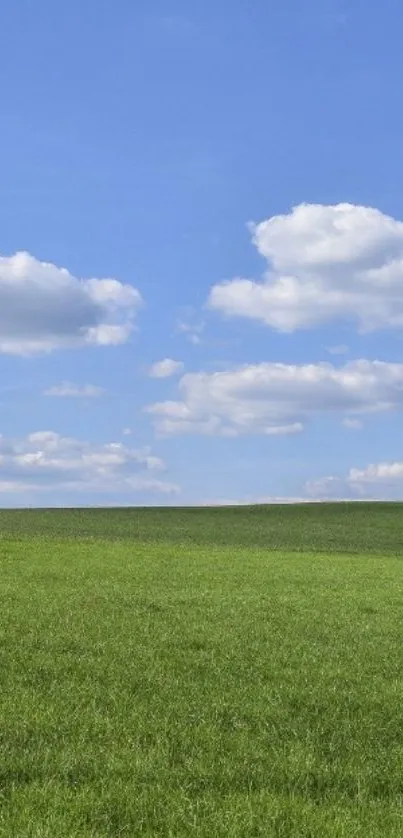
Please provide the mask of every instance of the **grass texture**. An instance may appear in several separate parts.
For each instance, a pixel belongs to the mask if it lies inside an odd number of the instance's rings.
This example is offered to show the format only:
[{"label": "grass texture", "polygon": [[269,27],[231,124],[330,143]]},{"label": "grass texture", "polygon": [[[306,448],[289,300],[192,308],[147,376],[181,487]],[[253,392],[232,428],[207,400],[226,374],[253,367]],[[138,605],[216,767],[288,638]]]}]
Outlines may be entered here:
[{"label": "grass texture", "polygon": [[114,836],[160,838],[399,838],[403,833],[403,571],[403,506],[353,504],[328,506],[185,510],[127,510],[0,511],[0,836],[7,838],[110,838]]}]

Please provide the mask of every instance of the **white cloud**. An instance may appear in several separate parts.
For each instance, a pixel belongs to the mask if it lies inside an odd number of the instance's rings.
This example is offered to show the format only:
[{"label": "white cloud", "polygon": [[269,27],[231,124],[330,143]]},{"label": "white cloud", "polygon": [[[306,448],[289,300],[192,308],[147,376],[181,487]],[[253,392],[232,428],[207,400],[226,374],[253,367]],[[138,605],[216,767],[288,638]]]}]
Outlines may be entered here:
[{"label": "white cloud", "polygon": [[170,377],[184,370],[184,364],[180,361],[176,361],[170,358],[166,358],[162,360],[154,363],[150,368],[149,373],[150,377],[157,378],[165,378]]},{"label": "white cloud", "polygon": [[102,345],[119,344],[127,341],[133,328],[134,317],[141,303],[141,297],[139,291],[114,279],[77,279],[65,269],[50,263],[40,262],[28,253],[21,252],[9,257],[0,257],[0,352],[18,355],[28,355],[63,348],[70,348],[88,345]]},{"label": "white cloud", "polygon": [[81,386],[73,384],[69,382],[64,382],[59,385],[53,386],[44,391],[44,395],[55,397],[67,397],[90,398],[95,398],[104,394],[105,390],[101,387],[89,384]]},{"label": "white cloud", "polygon": [[356,323],[361,331],[403,326],[403,223],[373,208],[344,203],[333,206],[302,204],[294,208],[289,214],[274,216],[252,227],[253,241],[258,251],[268,262],[268,268],[261,281],[239,278],[215,285],[210,291],[209,306],[229,316],[242,316],[260,321],[279,331],[288,332],[303,328],[310,328],[338,319]]},{"label": "white cloud", "polygon": [[367,485],[372,485],[375,483],[389,483],[397,481],[403,483],[403,462],[384,462],[376,464],[372,464],[363,469],[351,468],[348,479],[351,485],[356,485],[360,486]]},{"label": "white cloud", "polygon": [[205,323],[196,320],[193,310],[188,310],[185,314],[185,319],[178,320],[177,325],[177,330],[182,333],[185,334],[190,343],[194,345],[199,345],[203,342],[202,337],[205,327]]},{"label": "white cloud", "polygon": [[349,486],[347,481],[335,476],[329,476],[306,482],[305,486],[306,494],[312,498],[325,501],[328,500],[338,499],[344,495],[351,495],[351,487]]},{"label": "white cloud", "polygon": [[335,356],[348,354],[349,350],[349,347],[345,344],[338,344],[340,345],[336,345],[327,347],[327,352],[331,355]]},{"label": "white cloud", "polygon": [[354,418],[350,418],[348,417],[342,420],[342,425],[346,428],[352,430],[359,430],[363,428],[363,423],[361,420]]},{"label": "white cloud", "polygon": [[266,435],[273,436],[278,436],[291,435],[296,433],[300,433],[303,429],[303,424],[300,422],[294,422],[289,424],[281,425],[268,426],[265,430]]},{"label": "white cloud", "polygon": [[346,476],[328,476],[306,483],[307,493],[312,497],[322,499],[336,497],[342,494],[346,497],[364,499],[403,499],[403,462],[399,461],[371,464],[363,468],[351,468]]},{"label": "white cloud", "polygon": [[79,492],[87,491],[107,494],[114,493],[128,493],[142,490],[154,492],[175,493],[179,491],[178,487],[155,477],[154,474],[164,470],[164,462],[154,455],[149,448],[134,449],[117,442],[98,445],[73,438],[63,437],[52,431],[34,432],[23,439],[13,439],[0,436],[0,492],[70,491]]},{"label": "white cloud", "polygon": [[264,496],[256,497],[252,496],[241,499],[234,499],[222,498],[207,500],[194,504],[198,506],[238,506],[261,505],[281,505],[314,503],[320,501],[314,498],[300,497]]},{"label": "white cloud", "polygon": [[336,412],[353,419],[370,412],[403,409],[403,364],[364,360],[356,360],[339,367],[326,363],[299,365],[268,363],[243,366],[237,369],[210,373],[202,372],[183,375],[179,383],[180,400],[158,402],[145,409],[154,416],[157,431],[162,434],[181,433],[198,433],[235,436],[245,433],[278,434],[296,433],[302,430],[304,423],[319,414],[325,415]]}]

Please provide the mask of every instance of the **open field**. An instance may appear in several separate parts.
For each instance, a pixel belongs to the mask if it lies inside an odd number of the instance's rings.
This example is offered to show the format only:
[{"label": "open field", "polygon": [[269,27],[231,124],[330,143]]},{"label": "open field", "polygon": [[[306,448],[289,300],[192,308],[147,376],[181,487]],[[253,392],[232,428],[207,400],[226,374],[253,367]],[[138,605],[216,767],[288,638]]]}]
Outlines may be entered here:
[{"label": "open field", "polygon": [[403,826],[403,506],[396,504],[344,504],[294,507],[207,509],[0,511],[1,622],[0,627],[0,836],[7,838],[108,838],[112,836],[174,838],[272,838],[402,838]]},{"label": "open field", "polygon": [[393,503],[350,503],[235,507],[197,508],[145,508],[21,510],[0,510],[0,537],[25,538],[40,537],[59,539],[67,538],[121,540],[219,546],[256,547],[304,552],[353,552],[400,553],[403,547],[403,504]]}]

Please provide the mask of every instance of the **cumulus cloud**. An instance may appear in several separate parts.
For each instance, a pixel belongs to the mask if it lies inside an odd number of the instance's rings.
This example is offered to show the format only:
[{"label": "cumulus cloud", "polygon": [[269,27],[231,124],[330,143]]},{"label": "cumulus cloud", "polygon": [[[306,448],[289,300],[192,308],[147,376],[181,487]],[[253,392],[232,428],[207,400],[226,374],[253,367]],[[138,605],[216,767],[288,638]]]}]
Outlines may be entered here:
[{"label": "cumulus cloud", "polygon": [[175,493],[179,490],[177,486],[153,476],[164,470],[164,462],[154,455],[149,448],[135,449],[116,442],[98,445],[74,438],[64,437],[52,431],[34,432],[23,439],[0,437],[0,492],[51,491],[56,492],[60,490],[79,492],[88,491],[107,494],[114,493],[129,493],[142,490],[154,492]]},{"label": "cumulus cloud", "polygon": [[246,433],[275,434],[297,433],[303,429],[304,424],[318,414],[341,413],[343,418],[356,418],[368,412],[397,410],[403,408],[403,364],[364,360],[356,360],[339,367],[326,363],[295,365],[276,363],[265,363],[243,366],[237,369],[212,373],[202,372],[183,375],[179,383],[180,400],[156,402],[145,409],[154,417],[157,431],[162,434],[181,433],[197,433],[235,436]]},{"label": "cumulus cloud", "polygon": [[124,343],[128,339],[133,328],[134,318],[141,303],[140,292],[130,285],[123,284],[115,279],[77,279],[66,270],[50,263],[40,262],[28,253],[20,252],[12,256],[0,258],[0,352],[17,355],[28,355],[63,348],[70,348],[88,345],[107,345]]},{"label": "cumulus cloud", "polygon": [[166,358],[156,362],[150,367],[149,373],[150,377],[157,378],[167,378],[172,376],[184,370],[184,364],[180,361],[176,361],[170,358]]},{"label": "cumulus cloud", "polygon": [[231,316],[242,316],[259,321],[279,331],[292,332],[298,329],[310,328],[339,319],[355,323],[361,331],[400,327],[403,323],[403,223],[373,208],[343,203],[336,205],[301,204],[285,215],[278,215],[251,227],[254,243],[259,253],[268,262],[268,268],[261,281],[239,278],[213,286],[208,300],[211,308]]},{"label": "cumulus cloud", "polygon": [[311,497],[319,499],[330,499],[343,496],[353,499],[403,499],[403,462],[398,460],[393,462],[382,462],[375,464],[371,464],[363,468],[351,468],[346,476],[328,476],[306,483],[306,491]]},{"label": "cumulus cloud", "polygon": [[104,395],[105,391],[102,387],[94,385],[88,384],[81,386],[73,384],[69,382],[64,382],[59,385],[55,385],[45,390],[43,394],[47,396],[60,397],[94,398]]}]

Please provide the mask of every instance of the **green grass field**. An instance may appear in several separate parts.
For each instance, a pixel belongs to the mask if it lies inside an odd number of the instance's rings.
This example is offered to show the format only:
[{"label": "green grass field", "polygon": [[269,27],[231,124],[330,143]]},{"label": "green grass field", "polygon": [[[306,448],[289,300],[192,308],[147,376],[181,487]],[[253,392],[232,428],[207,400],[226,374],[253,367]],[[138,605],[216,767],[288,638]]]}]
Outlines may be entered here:
[{"label": "green grass field", "polygon": [[339,504],[271,508],[11,511],[0,511],[1,618],[0,627],[0,836],[7,838],[91,838],[154,836],[162,838],[272,838],[402,838],[403,826],[403,504]]}]

